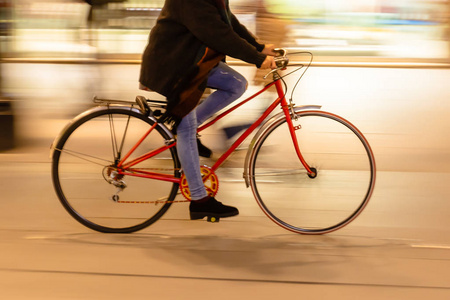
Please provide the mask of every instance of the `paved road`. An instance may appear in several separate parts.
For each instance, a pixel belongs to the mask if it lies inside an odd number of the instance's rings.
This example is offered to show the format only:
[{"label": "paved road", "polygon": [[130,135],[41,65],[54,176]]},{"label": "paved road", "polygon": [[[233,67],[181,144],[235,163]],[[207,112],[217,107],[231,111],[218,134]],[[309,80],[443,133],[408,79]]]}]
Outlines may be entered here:
[{"label": "paved road", "polygon": [[[450,128],[448,118],[450,93],[448,82],[450,71],[445,69],[401,69],[315,68],[310,70],[298,90],[299,104],[318,104],[351,120],[364,132],[374,148],[379,169],[376,190],[368,207],[356,221],[340,231],[322,236],[301,236],[283,230],[265,218],[240,178],[242,154],[238,153],[219,175],[221,182],[220,199],[241,209],[240,216],[213,225],[204,221],[188,221],[187,204],[175,204],[162,219],[142,232],[126,235],[100,234],[89,230],[70,218],[59,203],[52,189],[48,151],[52,139],[69,119],[90,104],[87,99],[94,93],[104,97],[133,99],[140,92],[136,89],[137,65],[40,65],[11,64],[5,66],[7,72],[4,87],[15,99],[18,148],[0,153],[0,181],[2,192],[0,204],[0,295],[2,299],[211,299],[286,298],[290,297],[312,299],[450,299],[450,194],[450,151],[448,133]],[[218,151],[222,148],[223,135],[218,127],[204,134],[204,140]],[[251,79],[252,69],[242,68],[243,72]],[[257,107],[249,107],[247,112],[258,111]],[[242,115],[236,114],[234,121],[238,122]]]}]

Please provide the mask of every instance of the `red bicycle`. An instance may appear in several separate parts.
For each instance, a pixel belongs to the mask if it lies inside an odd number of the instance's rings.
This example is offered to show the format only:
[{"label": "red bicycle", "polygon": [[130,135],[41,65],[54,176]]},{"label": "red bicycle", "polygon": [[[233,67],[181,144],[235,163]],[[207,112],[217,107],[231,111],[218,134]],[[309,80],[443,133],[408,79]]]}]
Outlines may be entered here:
[{"label": "red bicycle", "polygon": [[[282,75],[279,71],[287,68],[289,61],[286,50],[280,49],[280,56],[276,58],[279,68],[270,72],[274,79],[257,93],[216,116],[197,130],[201,132],[231,112],[265,92],[272,87],[276,89],[277,97],[260,116],[211,167],[202,166],[201,170],[207,191],[212,195],[217,194],[219,182],[216,171],[230,155],[255,129],[259,128],[251,141],[245,161],[243,176],[247,187],[251,187],[255,198],[263,212],[275,223],[288,230],[303,234],[323,234],[342,228],[356,218],[366,206],[374,190],[376,171],[374,155],[366,139],[356,127],[342,117],[321,110],[319,105],[295,106],[292,100],[295,88],[312,61],[312,53],[308,62],[297,66],[292,72]],[[176,151],[176,137],[168,124],[158,123],[157,114],[164,111],[167,102],[147,99],[139,95],[134,102],[93,98],[98,105],[73,118],[52,144],[52,177],[55,190],[63,207],[80,223],[94,230],[111,233],[129,233],[145,228],[161,218],[173,203],[189,201],[189,190]],[[291,92],[291,98],[287,100],[287,86],[283,78],[301,69],[304,69]],[[268,118],[277,107],[281,111]]]}]

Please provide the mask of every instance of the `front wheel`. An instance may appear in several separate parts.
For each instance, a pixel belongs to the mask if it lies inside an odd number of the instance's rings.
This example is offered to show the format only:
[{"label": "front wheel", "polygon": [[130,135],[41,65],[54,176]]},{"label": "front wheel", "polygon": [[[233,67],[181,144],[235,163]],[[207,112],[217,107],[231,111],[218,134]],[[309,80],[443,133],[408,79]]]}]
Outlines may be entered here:
[{"label": "front wheel", "polygon": [[341,228],[348,224],[358,216],[366,206],[374,189],[376,171],[374,156],[368,142],[357,128],[346,120],[336,115],[321,111],[298,111],[293,119],[295,134],[301,152],[312,173],[308,173],[297,156],[285,117],[279,118],[264,130],[255,143],[249,160],[249,180],[254,195],[263,212],[275,223],[288,230],[303,234],[321,234],[331,232]]}]

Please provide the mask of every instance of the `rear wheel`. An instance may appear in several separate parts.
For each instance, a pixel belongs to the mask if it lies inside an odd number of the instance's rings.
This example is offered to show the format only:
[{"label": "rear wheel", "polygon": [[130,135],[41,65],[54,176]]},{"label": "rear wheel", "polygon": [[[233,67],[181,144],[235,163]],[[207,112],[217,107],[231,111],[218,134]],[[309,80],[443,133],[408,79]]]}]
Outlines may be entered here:
[{"label": "rear wheel", "polygon": [[255,144],[250,157],[249,174],[250,183],[257,202],[266,215],[278,225],[293,232],[305,234],[322,234],[342,228],[356,218],[366,206],[374,189],[376,171],[374,157],[368,142],[356,127],[341,117],[323,111],[299,111],[294,122],[295,133],[301,152],[312,173],[307,172],[296,154],[286,120],[282,118],[267,127]]},{"label": "rear wheel", "polygon": [[[55,146],[52,161],[52,176],[55,189],[60,201],[65,208],[77,221],[94,230],[111,233],[129,233],[145,228],[156,221],[168,210],[178,191],[178,184],[170,182],[150,179],[127,175],[121,175],[117,168],[118,163],[148,130],[155,122],[134,109],[125,107],[100,107],[87,114],[75,120],[64,132]],[[170,176],[180,177],[180,167],[175,148],[173,147],[133,167],[150,172],[164,173]],[[169,132],[157,126],[136,150],[128,161],[140,155],[163,146],[166,141],[170,139]]]}]

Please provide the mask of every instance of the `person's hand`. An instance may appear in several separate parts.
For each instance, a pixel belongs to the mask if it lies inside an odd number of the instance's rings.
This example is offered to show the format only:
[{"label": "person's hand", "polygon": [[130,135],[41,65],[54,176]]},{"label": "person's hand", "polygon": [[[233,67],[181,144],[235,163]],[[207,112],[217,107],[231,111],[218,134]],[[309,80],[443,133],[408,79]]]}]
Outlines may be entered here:
[{"label": "person's hand", "polygon": [[276,56],[277,54],[278,53],[273,50],[276,49],[275,45],[273,44],[266,44],[263,50],[262,49],[262,53],[268,55],[272,56]]},{"label": "person's hand", "polygon": [[260,68],[263,69],[276,69],[277,67],[273,56],[267,55],[266,58],[263,63],[262,63]]}]

